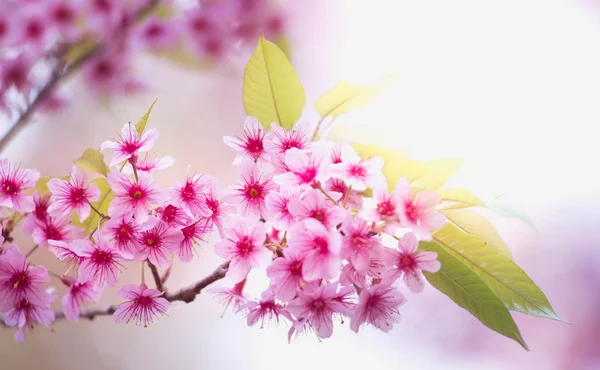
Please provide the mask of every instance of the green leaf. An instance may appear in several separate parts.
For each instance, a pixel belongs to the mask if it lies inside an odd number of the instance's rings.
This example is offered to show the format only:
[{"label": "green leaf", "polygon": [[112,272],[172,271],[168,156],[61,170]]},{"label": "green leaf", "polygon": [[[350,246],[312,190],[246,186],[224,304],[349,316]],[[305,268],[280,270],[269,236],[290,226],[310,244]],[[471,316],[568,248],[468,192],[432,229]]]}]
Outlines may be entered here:
[{"label": "green leaf", "polygon": [[316,110],[322,117],[331,116],[336,117],[341,114],[346,113],[352,109],[364,106],[383,90],[384,86],[363,86],[353,84],[340,80],[336,85],[316,100],[315,105]]},{"label": "green leaf", "polygon": [[80,158],[75,160],[74,163],[80,167],[89,171],[107,176],[109,169],[104,160],[104,156],[99,150],[90,148],[86,149]]},{"label": "green leaf", "polygon": [[482,202],[469,191],[463,188],[456,189],[441,189],[437,190],[442,202],[438,207],[438,209],[453,209],[466,208],[476,206],[484,206],[486,205]]},{"label": "green leaf", "polygon": [[292,65],[281,50],[274,44],[268,41],[261,35],[256,48],[244,71],[243,104],[248,115],[257,117],[264,127],[269,129],[272,121],[289,130],[298,119],[306,102],[304,90]]},{"label": "green leaf", "polygon": [[49,193],[49,189],[47,185],[49,181],[53,177],[42,177],[41,179],[40,177],[36,183],[35,188],[39,195],[44,195],[48,193]]},{"label": "green leaf", "polygon": [[490,221],[487,220],[484,216],[469,209],[462,208],[460,209],[446,209],[441,211],[447,218],[451,222],[466,233],[477,237],[487,244],[488,246],[493,248],[500,254],[511,259],[511,254],[509,249]]},{"label": "green leaf", "polygon": [[442,268],[436,273],[423,272],[425,277],[431,285],[444,294],[457,304],[472,314],[489,328],[503,335],[516,341],[528,350],[527,346],[521,335],[517,326],[504,304],[490,289],[481,278],[459,260],[451,255],[435,242],[420,242],[419,249],[426,251],[436,252]]},{"label": "green leaf", "polygon": [[549,302],[544,294],[519,266],[514,263],[511,259],[499,253],[480,239],[474,236],[465,233],[448,222],[444,227],[433,234],[433,239],[446,251],[470,269],[485,282],[495,295],[502,300],[508,309],[535,316],[543,317],[561,321],[554,312]]},{"label": "green leaf", "polygon": [[[105,215],[107,215],[110,203],[114,198],[114,194],[112,191],[106,178],[98,178],[91,182],[98,184],[97,185],[100,191],[100,196],[98,201],[91,203],[95,208]],[[88,218],[82,221],[77,219],[77,215],[74,216],[74,223],[78,226],[82,227],[86,230],[86,234],[89,235],[92,231],[98,227],[100,221],[100,217],[93,209]]]},{"label": "green leaf", "polygon": [[423,188],[436,189],[443,185],[454,173],[463,162],[463,160],[457,159],[444,159],[425,162],[412,159],[408,157],[401,152],[393,149],[385,148],[367,144],[351,143],[360,156],[366,159],[377,156],[381,157],[384,161],[383,173],[387,180],[389,190],[393,191],[399,179],[405,175],[412,187],[423,189]]},{"label": "green leaf", "polygon": [[144,116],[141,117],[135,125],[136,133],[137,131],[138,135],[142,135],[144,131],[151,112],[153,107],[158,99],[155,99]]}]

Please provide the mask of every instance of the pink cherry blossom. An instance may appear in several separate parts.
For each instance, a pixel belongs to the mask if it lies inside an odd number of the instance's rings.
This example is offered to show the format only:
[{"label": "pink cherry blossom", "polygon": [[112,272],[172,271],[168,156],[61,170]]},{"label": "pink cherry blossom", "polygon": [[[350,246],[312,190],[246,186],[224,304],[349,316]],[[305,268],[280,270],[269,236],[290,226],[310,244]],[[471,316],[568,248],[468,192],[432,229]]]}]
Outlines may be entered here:
[{"label": "pink cherry blossom", "polygon": [[232,309],[234,313],[235,313],[243,309],[248,301],[246,297],[244,296],[243,291],[246,281],[245,279],[235,284],[232,288],[218,287],[212,287],[207,290],[217,296],[218,301],[225,306],[225,308],[221,317],[223,317],[228,307],[232,304]]},{"label": "pink cherry blossom", "polygon": [[7,91],[11,86],[21,93],[25,95],[29,93],[33,83],[30,74],[34,63],[29,53],[24,52],[13,58],[0,61],[0,91]]},{"label": "pink cherry blossom", "polygon": [[339,280],[340,285],[344,286],[353,285],[363,288],[373,283],[376,279],[381,280],[386,270],[386,267],[382,258],[378,259],[372,259],[366,272],[363,273],[356,270],[353,264],[349,263],[342,268]]},{"label": "pink cherry blossom", "polygon": [[194,218],[210,214],[210,211],[206,204],[204,191],[206,190],[206,185],[203,180],[203,176],[197,174],[190,176],[189,174],[190,168],[188,167],[187,171],[188,173],[185,181],[178,181],[171,189],[171,201],[173,205],[180,207],[191,217]]},{"label": "pink cherry blossom", "polygon": [[346,316],[350,314],[353,304],[348,301],[348,296],[353,292],[353,288],[349,287],[344,287],[337,291],[338,284],[328,284],[315,289],[309,289],[298,292],[298,297],[293,300],[287,305],[286,309],[298,319],[302,318],[306,319],[307,323],[314,331],[319,338],[329,338],[333,332],[333,314],[338,313]]},{"label": "pink cherry blossom", "polygon": [[143,46],[155,51],[167,49],[173,45],[177,44],[180,35],[180,31],[175,22],[170,22],[162,21],[154,17],[152,17],[146,21],[143,25],[138,28],[137,33],[135,37],[137,42]]},{"label": "pink cherry blossom", "polygon": [[325,182],[323,186],[323,190],[325,191],[340,204],[351,209],[361,210],[363,205],[363,196],[359,192],[354,189],[347,186],[342,179],[331,178]]},{"label": "pink cherry blossom", "polygon": [[69,242],[77,238],[82,237],[83,233],[82,229],[77,227],[72,224],[70,219],[58,217],[54,218],[48,217],[46,220],[42,221],[32,218],[27,219],[23,226],[23,230],[31,235],[34,242],[42,248],[48,248],[50,240]]},{"label": "pink cherry blossom", "polygon": [[302,268],[303,260],[297,251],[290,248],[285,248],[283,251],[283,257],[276,258],[267,269],[267,276],[271,279],[271,283],[274,287],[275,297],[280,300],[285,302],[289,301],[295,297],[298,290],[307,286],[307,282],[302,278]]},{"label": "pink cherry blossom", "polygon": [[347,214],[346,210],[338,206],[333,205],[327,200],[321,191],[314,189],[310,189],[300,198],[295,198],[291,199],[288,205],[289,212],[300,221],[310,218],[314,219],[318,221],[328,228],[332,228],[340,224]]},{"label": "pink cherry blossom", "polygon": [[288,246],[301,256],[303,260],[302,269],[302,276],[307,281],[313,281],[317,279],[331,279],[335,278],[339,271],[341,261],[340,257],[341,241],[341,237],[337,231],[333,232],[329,230],[319,222],[313,219],[307,219],[293,227],[290,231]]},{"label": "pink cherry blossom", "polygon": [[364,274],[369,268],[371,261],[381,257],[383,252],[383,247],[379,239],[370,234],[371,229],[369,223],[359,217],[348,215],[342,224],[341,229],[344,233],[342,245],[342,257],[347,258],[357,271]]},{"label": "pink cherry blossom", "polygon": [[221,238],[224,238],[223,222],[225,217],[232,213],[236,213],[236,208],[234,205],[233,195],[229,192],[220,190],[218,180],[212,176],[203,176],[201,179],[202,186],[205,190],[203,201],[205,206],[209,210],[209,214],[205,217],[210,220],[217,229]]},{"label": "pink cherry blossom", "polygon": [[327,163],[323,152],[316,148],[309,150],[300,150],[296,148],[291,148],[285,152],[284,158],[284,162],[287,167],[288,171],[284,173],[274,176],[273,180],[281,186],[290,186],[305,185],[312,186],[320,182],[327,180],[328,176],[326,175],[325,170]]},{"label": "pink cherry blossom", "polygon": [[402,201],[399,195],[400,191],[398,185],[393,193],[388,193],[386,184],[373,188],[372,198],[375,202],[375,207],[364,211],[365,218],[371,221],[380,222],[385,222],[385,232],[393,236],[395,232],[400,225],[400,221],[399,214],[400,204]]},{"label": "pink cherry blossom", "polygon": [[75,40],[79,33],[77,25],[78,14],[79,10],[73,2],[62,0],[50,0],[47,5],[48,7],[46,13],[48,16],[50,25],[58,30],[63,38],[67,41]]},{"label": "pink cherry blossom", "polygon": [[[106,96],[109,94],[123,92],[127,86],[127,79],[130,74],[130,56],[122,52],[116,51],[91,60],[82,66],[82,75],[87,86],[91,92],[100,97]],[[108,148],[117,147],[116,155],[111,163],[117,163],[123,160],[131,158],[131,152],[136,151],[139,145],[128,146],[118,144],[126,144],[126,142],[118,142],[110,141],[114,144],[103,144],[102,148]],[[122,139],[131,139],[131,137],[126,137]]]},{"label": "pink cherry blossom", "polygon": [[119,290],[118,295],[127,301],[120,304],[113,315],[115,323],[128,323],[135,318],[137,325],[144,325],[145,328],[158,317],[158,314],[165,315],[171,304],[166,299],[162,297],[163,293],[155,289],[148,288],[145,284],[137,285],[130,284],[124,286]]},{"label": "pink cherry blossom", "polygon": [[261,216],[265,218],[269,218],[265,204],[265,198],[268,193],[277,187],[271,180],[271,174],[267,172],[261,172],[258,166],[253,162],[249,160],[245,160],[240,165],[242,181],[243,183],[232,191],[235,203],[241,204],[242,210],[242,214],[247,215],[252,215]]},{"label": "pink cherry blossom", "polygon": [[66,319],[72,321],[78,321],[78,320],[82,305],[85,305],[90,302],[97,302],[100,296],[101,292],[98,288],[94,286],[92,282],[89,281],[85,282],[77,282],[72,278],[68,277],[63,280],[68,284],[69,289],[62,298],[61,301]]},{"label": "pink cherry blossom", "polygon": [[81,263],[84,259],[76,254],[70,247],[70,243],[64,241],[54,240],[48,240],[48,244],[49,244],[48,248],[58,259],[62,261],[71,260],[73,265],[77,265]]},{"label": "pink cherry blossom", "polygon": [[[138,172],[161,172],[173,165],[174,161],[173,157],[169,156],[157,157],[149,157],[148,153],[146,153],[142,156],[139,156],[136,164],[136,168]],[[123,172],[128,173],[134,173],[128,165]]]},{"label": "pink cherry blossom", "polygon": [[271,155],[281,160],[286,151],[292,148],[300,149],[304,149],[308,147],[310,140],[310,133],[306,125],[296,124],[291,130],[287,130],[275,123],[272,123],[267,135],[265,143],[265,150]]},{"label": "pink cherry blossom", "polygon": [[171,204],[166,205],[156,209],[156,214],[160,221],[164,223],[170,227],[181,228],[188,222],[189,218],[185,212],[180,208]]},{"label": "pink cherry blossom", "polygon": [[441,228],[445,222],[445,218],[441,213],[434,210],[434,208],[440,201],[440,197],[436,192],[429,190],[423,190],[417,193],[413,200],[411,197],[411,189],[407,179],[404,177],[399,180],[395,191],[398,197],[398,213],[400,217],[401,224],[412,229],[420,238],[426,241],[431,240],[431,232]]},{"label": "pink cherry blossom", "polygon": [[87,181],[85,174],[76,166],[73,166],[69,181],[56,178],[49,179],[47,186],[52,194],[52,203],[48,209],[48,213],[52,216],[67,216],[75,209],[80,221],[84,221],[89,215],[91,211],[90,202],[98,201],[100,194],[97,184],[92,182],[86,189]]},{"label": "pink cherry blossom", "polygon": [[238,153],[233,163],[235,165],[241,164],[242,160],[248,158],[254,161],[261,160],[261,161],[270,162],[270,157],[264,147],[266,132],[256,117],[247,117],[243,129],[243,137],[235,137],[225,136],[224,139],[225,144],[232,148]]},{"label": "pink cherry blossom", "polygon": [[47,211],[49,207],[50,200],[51,194],[47,194],[41,195],[36,191],[34,191],[33,196],[34,210],[28,215],[28,219],[33,219],[28,222],[32,224],[35,220],[43,222],[48,220],[49,216]]},{"label": "pink cherry blossom", "polygon": [[19,251],[16,245],[6,245],[0,257],[0,312],[5,312],[22,300],[38,305],[45,304],[48,300],[48,296],[43,287],[43,284],[49,281],[48,273],[45,267],[41,266],[31,266],[24,255]]},{"label": "pink cherry blossom", "polygon": [[124,125],[118,140],[113,140],[105,141],[100,147],[101,150],[110,149],[114,152],[114,156],[109,166],[113,166],[126,160],[128,160],[135,163],[140,152],[147,152],[153,147],[159,135],[157,129],[151,129],[147,130],[141,135],[138,134],[134,126],[130,121]]},{"label": "pink cherry blossom", "polygon": [[302,190],[296,187],[284,188],[277,192],[273,190],[269,192],[265,198],[265,206],[267,211],[271,216],[271,220],[275,228],[279,230],[287,230],[295,224],[297,218],[290,212],[289,205],[291,200],[301,198]]},{"label": "pink cherry blossom", "polygon": [[142,224],[138,224],[135,219],[129,216],[118,216],[110,219],[105,224],[102,230],[106,238],[113,241],[116,250],[123,256],[129,258],[133,257],[138,252],[135,248],[135,241],[140,232],[151,227],[150,223],[146,222]]},{"label": "pink cherry blossom", "polygon": [[225,233],[226,237],[215,244],[215,253],[219,256],[227,260],[231,261],[226,276],[235,282],[242,281],[247,275],[251,268],[266,267],[271,259],[272,253],[263,245],[266,238],[266,233],[264,225],[260,222],[256,223],[238,216],[233,216],[230,220],[229,225],[225,227]]},{"label": "pink cherry blossom", "polygon": [[148,223],[154,223],[153,227],[139,233],[136,238],[135,245],[138,252],[136,258],[140,260],[148,259],[152,263],[161,267],[168,267],[170,263],[170,254],[179,249],[180,245],[184,238],[182,231],[178,229],[170,227],[161,222],[153,216]]},{"label": "pink cherry blossom", "polygon": [[111,172],[108,177],[108,181],[112,189],[116,196],[111,202],[108,209],[108,214],[111,218],[121,216],[134,216],[138,223],[144,223],[148,218],[149,206],[163,203],[166,199],[168,195],[155,183],[151,175],[143,172],[138,174],[138,180],[133,180],[126,175],[119,172]]},{"label": "pink cherry blossom", "polygon": [[19,20],[20,29],[17,37],[20,44],[29,48],[34,53],[39,53],[44,51],[44,49],[48,47],[48,41],[51,36],[50,29],[50,25],[46,17],[43,16],[37,12],[25,12],[23,18]]},{"label": "pink cherry blossom", "polygon": [[351,320],[350,326],[353,331],[358,332],[361,325],[365,323],[371,324],[384,332],[389,332],[395,322],[399,322],[400,318],[398,307],[406,302],[404,296],[396,289],[390,286],[382,284],[378,284],[362,290],[359,295],[359,302],[354,308],[350,316]]},{"label": "pink cherry blossom", "polygon": [[426,251],[417,252],[418,242],[416,236],[412,233],[407,233],[398,241],[398,250],[386,249],[384,255],[384,261],[392,269],[388,277],[389,281],[393,281],[402,276],[409,289],[414,293],[420,293],[424,288],[424,278],[421,272],[423,270],[430,272],[436,272],[440,269],[441,265],[437,258],[437,253]]},{"label": "pink cherry blossom", "polygon": [[116,285],[118,277],[121,271],[121,266],[120,262],[124,260],[120,253],[113,249],[101,235],[98,235],[98,239],[95,246],[90,240],[83,240],[83,239],[72,241],[69,246],[78,256],[82,258],[79,268],[78,277],[78,282],[92,282],[96,287],[101,288],[107,285],[112,288]]},{"label": "pink cherry blossom", "polygon": [[25,298],[21,299],[10,309],[5,313],[4,317],[6,325],[11,326],[17,326],[19,330],[15,334],[15,339],[17,342],[21,342],[25,340],[25,329],[28,327],[33,328],[33,325],[38,324],[42,324],[46,326],[50,325],[55,319],[55,315],[50,305],[51,300],[46,292],[47,296],[43,303],[33,303]]},{"label": "pink cherry blossom", "polygon": [[275,297],[273,291],[268,290],[263,292],[259,301],[251,301],[247,303],[245,308],[247,312],[246,314],[248,326],[254,326],[260,319],[261,323],[261,328],[263,328],[266,322],[274,322],[278,324],[280,316],[282,316],[293,322],[292,317],[282,305],[275,302]]},{"label": "pink cherry blossom", "polygon": [[26,195],[25,192],[34,187],[40,175],[37,170],[26,169],[22,169],[11,164],[7,158],[0,159],[0,206],[11,208],[18,212],[30,212],[34,210],[34,204],[32,196]]},{"label": "pink cherry blossom", "polygon": [[374,187],[383,180],[383,176],[381,172],[383,167],[383,160],[379,157],[374,157],[364,161],[356,152],[350,144],[343,144],[341,148],[341,156],[342,162],[337,164],[333,164],[328,168],[329,174],[333,177],[342,179],[350,187],[358,191],[362,191],[369,187]]},{"label": "pink cherry blossom", "polygon": [[187,226],[183,227],[181,230],[184,237],[179,247],[177,254],[182,262],[187,262],[191,261],[193,254],[193,248],[196,243],[201,240],[201,238],[209,234],[212,228],[210,221],[206,219],[204,219],[192,223]]}]

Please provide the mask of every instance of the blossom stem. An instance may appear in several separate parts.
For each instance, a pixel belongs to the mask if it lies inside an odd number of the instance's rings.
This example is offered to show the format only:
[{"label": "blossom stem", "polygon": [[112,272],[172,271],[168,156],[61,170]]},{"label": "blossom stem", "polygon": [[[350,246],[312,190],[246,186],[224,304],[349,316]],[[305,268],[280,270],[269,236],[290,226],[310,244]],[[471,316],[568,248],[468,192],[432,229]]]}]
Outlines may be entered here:
[{"label": "blossom stem", "polygon": [[40,246],[36,244],[29,252],[26,252],[28,253],[24,256],[27,258],[29,258],[39,247]]},{"label": "blossom stem", "polygon": [[343,208],[346,208],[348,198],[350,193],[352,189],[351,186],[349,186],[345,194],[343,201]]},{"label": "blossom stem", "polygon": [[142,261],[141,264],[141,284],[145,285],[145,262],[147,261]]},{"label": "blossom stem", "polygon": [[135,164],[134,163],[130,163],[132,164],[133,172],[136,182],[138,182],[139,181],[137,169]]},{"label": "blossom stem", "polygon": [[318,122],[313,135],[311,139],[311,141],[315,141],[317,139],[320,129],[320,128],[326,117],[325,115],[325,117],[321,117],[321,118]]},{"label": "blossom stem", "polygon": [[339,202],[338,202],[333,198],[319,185],[318,188],[328,199],[338,206],[340,206]]},{"label": "blossom stem", "polygon": [[93,211],[98,214],[101,218],[102,219],[108,219],[109,217],[105,215],[101,212],[88,200],[88,203]]},{"label": "blossom stem", "polygon": [[161,283],[164,285],[170,276],[174,260],[173,254],[171,257],[171,261],[168,268],[166,270],[161,278]]},{"label": "blossom stem", "polygon": [[163,283],[157,268],[153,263],[148,260],[147,259],[147,263],[152,273],[156,286],[157,290],[161,291],[161,292],[165,291],[165,286],[164,288]]}]

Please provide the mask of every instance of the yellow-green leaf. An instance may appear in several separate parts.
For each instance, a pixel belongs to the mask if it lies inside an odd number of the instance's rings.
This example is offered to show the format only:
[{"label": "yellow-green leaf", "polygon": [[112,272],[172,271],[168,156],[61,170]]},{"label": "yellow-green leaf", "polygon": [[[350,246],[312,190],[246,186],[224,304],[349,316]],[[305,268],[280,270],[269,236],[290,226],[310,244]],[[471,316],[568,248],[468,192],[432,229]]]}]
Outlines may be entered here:
[{"label": "yellow-green leaf", "polygon": [[365,159],[377,156],[381,157],[384,161],[383,173],[387,180],[389,190],[392,191],[395,187],[397,182],[401,177],[406,176],[412,187],[421,189],[426,188],[435,190],[444,184],[454,173],[462,163],[463,161],[459,159],[444,159],[425,162],[412,159],[403,154],[402,152],[392,149],[380,147],[373,145],[353,143],[353,147],[357,150],[358,154]]},{"label": "yellow-green leaf", "polygon": [[89,38],[84,38],[80,41],[74,44],[67,50],[63,56],[63,60],[68,64],[73,63],[77,61],[89,53],[90,51],[98,46],[98,40],[92,37],[87,37]]},{"label": "yellow-green leaf", "polygon": [[503,335],[516,341],[526,349],[528,349],[515,322],[504,304],[490,289],[481,278],[456,258],[451,255],[435,242],[420,242],[419,249],[427,251],[436,252],[442,268],[436,273],[424,272],[424,276],[432,286],[447,296],[458,305],[472,314],[489,328]]},{"label": "yellow-green leaf", "polygon": [[335,117],[356,108],[364,106],[383,90],[384,86],[363,86],[353,84],[340,80],[336,85],[316,100],[315,105],[316,110],[322,117],[331,116]]},{"label": "yellow-green leaf", "polygon": [[102,153],[96,149],[90,148],[86,149],[80,158],[75,160],[74,163],[80,167],[87,170],[107,176],[109,169],[104,161],[104,157]]},{"label": "yellow-green leaf", "polygon": [[470,269],[485,282],[495,295],[502,300],[508,309],[535,316],[548,318],[560,321],[543,292],[536,285],[522,269],[509,258],[499,253],[480,239],[474,236],[465,233],[448,222],[444,227],[433,234],[433,239],[446,251]]},{"label": "yellow-green leaf", "polygon": [[[114,198],[114,194],[111,189],[106,178],[98,178],[91,182],[98,184],[97,185],[100,191],[100,196],[98,201],[91,204],[99,211],[105,215],[107,215],[108,209],[110,203]],[[98,227],[101,217],[93,210],[88,218],[82,221],[77,219],[77,215],[74,215],[74,224],[81,227],[85,229],[88,236],[94,230]]]},{"label": "yellow-green leaf", "polygon": [[48,193],[49,193],[49,189],[47,185],[49,181],[53,177],[42,177],[41,179],[40,177],[36,183],[35,188],[39,195],[44,195]]},{"label": "yellow-green leaf", "polygon": [[482,202],[469,191],[463,188],[456,189],[441,189],[437,190],[442,202],[438,207],[438,209],[451,209],[466,208],[476,206],[484,206],[486,205]]},{"label": "yellow-green leaf", "polygon": [[275,43],[289,60],[291,59],[290,56],[290,44],[288,38],[284,36],[286,35],[281,34],[276,37],[274,41]]},{"label": "yellow-green leaf", "polygon": [[494,248],[497,252],[506,257],[511,258],[511,254],[509,249],[490,221],[480,214],[472,210],[464,208],[459,209],[446,209],[441,211],[447,218],[451,222],[456,226],[468,234],[478,237],[490,247]]},{"label": "yellow-green leaf", "polygon": [[306,102],[304,90],[293,67],[282,50],[274,44],[268,41],[261,35],[256,48],[244,71],[243,104],[248,115],[257,117],[264,127],[268,129],[273,121],[286,129],[291,128],[300,116]]},{"label": "yellow-green leaf", "polygon": [[141,117],[135,125],[136,133],[137,131],[138,135],[142,135],[144,131],[151,112],[153,107],[158,99],[155,99],[144,116]]},{"label": "yellow-green leaf", "polygon": [[203,71],[209,69],[214,66],[214,61],[208,58],[200,58],[190,52],[185,50],[182,46],[177,46],[177,47],[156,51],[153,54],[163,58],[180,66],[186,68],[191,69],[195,69]]}]

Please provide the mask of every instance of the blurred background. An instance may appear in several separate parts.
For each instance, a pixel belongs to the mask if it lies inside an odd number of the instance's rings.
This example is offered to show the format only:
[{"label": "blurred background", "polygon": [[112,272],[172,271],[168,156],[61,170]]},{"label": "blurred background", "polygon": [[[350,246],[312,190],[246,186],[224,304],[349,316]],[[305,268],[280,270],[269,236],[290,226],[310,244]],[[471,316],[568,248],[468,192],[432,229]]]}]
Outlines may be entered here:
[{"label": "blurred background", "polygon": [[[368,328],[355,335],[346,324],[337,326],[331,339],[320,342],[313,336],[304,336],[287,344],[287,327],[248,328],[243,317],[228,313],[221,319],[222,308],[210,294],[201,294],[192,304],[175,303],[168,315],[146,328],[129,325],[114,325],[108,316],[78,323],[57,322],[50,331],[40,327],[20,345],[13,341],[13,330],[0,329],[0,369],[197,369],[361,369],[497,369],[600,370],[600,190],[598,128],[600,120],[600,0],[411,1],[289,0],[281,3],[287,14],[287,31],[292,61],[305,87],[308,102],[303,120],[314,121],[317,116],[311,103],[341,78],[355,83],[368,82],[390,73],[398,74],[392,86],[367,106],[340,117],[336,123],[352,128],[350,137],[397,148],[418,159],[465,157],[466,163],[446,186],[466,187],[485,199],[500,195],[527,213],[535,228],[519,220],[486,212],[513,251],[514,259],[546,293],[557,314],[572,325],[514,314],[531,351],[493,332],[430,286],[419,296],[404,292],[409,301],[401,308],[402,320],[388,335]],[[127,120],[136,121],[158,97],[148,125],[159,129],[161,137],[153,153],[176,157],[174,166],[157,177],[165,187],[184,176],[188,163],[197,172],[214,174],[225,185],[236,183],[238,174],[231,163],[235,154],[222,143],[222,136],[239,134],[245,117],[241,96],[243,68],[250,53],[232,58],[218,68],[201,72],[176,66],[154,57],[141,55],[135,61],[135,70],[150,87],[149,92],[100,103],[76,77],[67,84],[73,98],[70,109],[60,114],[40,116],[19,133],[1,155],[25,166],[39,169],[43,176],[65,175],[82,151],[116,135]],[[167,286],[173,289],[188,284],[212,271],[219,261],[208,242],[192,264],[177,264]],[[33,261],[61,268],[45,250],[34,254]],[[130,266],[120,281],[137,280],[140,271]],[[102,304],[115,302],[115,290],[105,289]],[[20,240],[25,249],[32,241]]]}]

